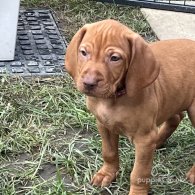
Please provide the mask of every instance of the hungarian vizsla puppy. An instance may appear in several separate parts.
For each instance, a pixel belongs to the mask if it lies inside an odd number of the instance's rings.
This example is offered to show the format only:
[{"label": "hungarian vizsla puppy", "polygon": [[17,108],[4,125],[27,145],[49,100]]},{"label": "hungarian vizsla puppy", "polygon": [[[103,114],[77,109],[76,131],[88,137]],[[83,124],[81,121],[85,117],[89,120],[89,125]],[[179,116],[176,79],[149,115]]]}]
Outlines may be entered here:
[{"label": "hungarian vizsla puppy", "polygon": [[[65,62],[65,66],[75,82],[77,89],[86,95],[87,108],[94,114],[97,120],[97,126],[102,138],[102,149],[104,164],[92,179],[92,184],[99,186],[107,186],[116,178],[119,168],[118,142],[120,134],[127,136],[135,145],[135,163],[130,177],[131,182],[129,195],[146,195],[149,189],[152,165],[155,149],[160,146],[173,132],[176,129],[183,117],[182,111],[187,111],[189,117],[194,127],[195,125],[195,42],[190,40],[176,40],[160,41],[153,43],[148,43],[140,36],[119,22],[112,20],[104,20],[99,22],[88,24],[83,27],[76,33],[67,49]],[[195,164],[190,170],[187,175],[188,180],[195,184]]]}]

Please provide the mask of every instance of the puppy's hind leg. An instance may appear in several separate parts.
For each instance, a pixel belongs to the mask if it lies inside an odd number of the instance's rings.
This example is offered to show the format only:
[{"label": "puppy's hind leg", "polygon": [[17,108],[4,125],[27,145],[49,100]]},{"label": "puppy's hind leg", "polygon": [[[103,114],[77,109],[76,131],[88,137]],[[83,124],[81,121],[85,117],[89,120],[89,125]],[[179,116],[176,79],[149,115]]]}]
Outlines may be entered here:
[{"label": "puppy's hind leg", "polygon": [[182,112],[173,116],[161,125],[161,126],[158,132],[158,138],[156,146],[157,149],[161,147],[164,143],[172,134],[176,129],[183,118],[184,116],[184,115]]},{"label": "puppy's hind leg", "polygon": [[193,126],[195,127],[195,97],[193,102],[187,111],[189,116],[190,121],[191,121]]},{"label": "puppy's hind leg", "polygon": [[[187,112],[188,112],[189,117],[191,122],[192,122],[193,127],[195,127],[195,98],[194,100]],[[195,185],[195,164],[194,164],[191,169],[190,169],[186,175],[187,179],[193,184]]]},{"label": "puppy's hind leg", "polygon": [[187,179],[193,184],[195,185],[195,164],[194,164],[191,169],[190,169],[186,175]]}]

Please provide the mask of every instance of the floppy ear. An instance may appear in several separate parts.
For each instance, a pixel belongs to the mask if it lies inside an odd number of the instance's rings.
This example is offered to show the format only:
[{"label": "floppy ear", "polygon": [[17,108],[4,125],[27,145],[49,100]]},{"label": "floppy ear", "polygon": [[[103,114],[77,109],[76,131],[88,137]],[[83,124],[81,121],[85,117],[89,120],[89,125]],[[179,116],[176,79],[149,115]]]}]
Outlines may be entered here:
[{"label": "floppy ear", "polygon": [[126,88],[128,96],[132,97],[133,96],[143,88],[144,88],[151,84],[158,76],[160,69],[160,68],[154,57],[153,53],[148,44],[142,37],[135,33],[131,33],[128,35],[128,39],[130,44],[131,58],[126,77]]},{"label": "floppy ear", "polygon": [[86,32],[87,26],[86,28],[86,25],[80,29],[73,37],[70,43],[67,48],[66,52],[65,61],[65,67],[67,71],[73,78],[75,80],[77,73],[78,53],[78,49],[81,42]]}]

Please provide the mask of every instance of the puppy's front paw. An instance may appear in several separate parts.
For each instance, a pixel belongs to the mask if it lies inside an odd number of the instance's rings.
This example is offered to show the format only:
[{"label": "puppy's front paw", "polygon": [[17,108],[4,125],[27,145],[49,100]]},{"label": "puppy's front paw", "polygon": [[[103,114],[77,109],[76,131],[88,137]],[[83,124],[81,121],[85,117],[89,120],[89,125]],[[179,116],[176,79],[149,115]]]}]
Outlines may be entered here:
[{"label": "puppy's front paw", "polygon": [[91,182],[92,184],[92,185],[104,187],[108,186],[115,180],[118,173],[118,170],[114,170],[112,169],[106,168],[103,166],[93,177]]},{"label": "puppy's front paw", "polygon": [[186,175],[188,180],[193,184],[195,185],[195,164],[189,171]]},{"label": "puppy's front paw", "polygon": [[129,195],[149,195],[150,194],[147,189],[148,188],[144,189],[134,189],[132,186],[129,193]]}]

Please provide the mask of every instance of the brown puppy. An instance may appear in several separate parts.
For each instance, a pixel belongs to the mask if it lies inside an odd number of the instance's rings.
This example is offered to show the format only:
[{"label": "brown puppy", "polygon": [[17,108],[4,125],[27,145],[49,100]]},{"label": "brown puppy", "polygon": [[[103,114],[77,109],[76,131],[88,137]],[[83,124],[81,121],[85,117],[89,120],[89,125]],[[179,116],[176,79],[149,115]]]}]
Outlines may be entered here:
[{"label": "brown puppy", "polygon": [[[106,20],[86,25],[76,33],[67,49],[65,64],[67,70],[73,78],[79,91],[87,95],[87,108],[96,116],[98,128],[102,138],[102,150],[104,162],[103,166],[93,177],[92,182],[94,185],[103,186],[109,185],[116,177],[119,167],[118,144],[119,134],[126,135],[135,145],[135,163],[131,175],[131,180],[130,195],[147,195],[149,188],[149,182],[151,173],[153,157],[156,147],[159,147],[174,131],[183,117],[182,111],[187,111],[193,126],[195,126],[195,42],[188,40],[181,40],[159,41],[154,43],[148,44],[137,34],[133,32],[125,26],[114,20]],[[195,164],[188,173],[187,176],[192,183],[195,183]]]}]

